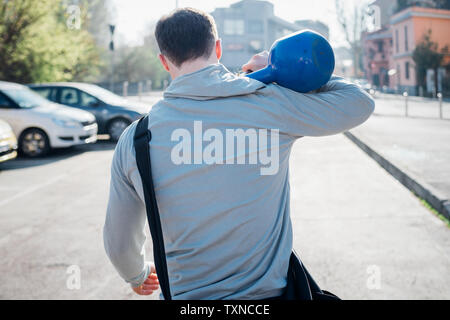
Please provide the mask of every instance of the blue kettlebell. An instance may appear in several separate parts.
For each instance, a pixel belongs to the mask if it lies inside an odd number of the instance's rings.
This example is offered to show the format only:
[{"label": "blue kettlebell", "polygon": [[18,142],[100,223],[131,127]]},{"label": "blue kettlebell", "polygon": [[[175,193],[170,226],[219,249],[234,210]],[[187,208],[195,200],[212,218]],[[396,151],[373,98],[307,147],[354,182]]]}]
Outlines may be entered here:
[{"label": "blue kettlebell", "polygon": [[249,77],[267,84],[275,82],[281,86],[288,88],[301,93],[307,93],[319,89],[329,81],[333,73],[335,66],[335,56],[330,44],[324,37],[319,34],[309,30],[303,30],[280,39],[274,43],[271,49],[269,59],[269,65],[265,68],[247,75]]}]

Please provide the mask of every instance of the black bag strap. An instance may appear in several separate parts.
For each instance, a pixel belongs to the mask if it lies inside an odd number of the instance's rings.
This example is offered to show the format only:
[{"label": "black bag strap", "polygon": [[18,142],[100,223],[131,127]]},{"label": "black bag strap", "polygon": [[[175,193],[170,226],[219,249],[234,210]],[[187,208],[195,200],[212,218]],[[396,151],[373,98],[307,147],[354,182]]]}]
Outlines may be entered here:
[{"label": "black bag strap", "polygon": [[284,300],[294,300],[309,301],[313,300],[326,301],[339,301],[340,299],[335,295],[327,291],[321,290],[320,288],[301,261],[294,249],[290,258],[290,264],[288,274],[288,283],[286,291],[284,295]]},{"label": "black bag strap", "polygon": [[147,115],[138,122],[134,138],[134,145],[136,153],[136,160],[138,168],[142,181],[143,188],[148,221],[151,233],[153,244],[153,250],[155,266],[157,273],[161,289],[165,300],[172,300],[170,289],[163,235],[161,227],[161,222],[154,189],[151,166],[150,150],[151,132],[148,128],[149,119]]},{"label": "black bag strap", "polygon": [[284,294],[284,300],[294,300],[309,301],[313,300],[313,294],[308,277],[303,265],[296,252],[293,251],[290,257],[288,274],[287,279],[287,285],[286,290]]}]

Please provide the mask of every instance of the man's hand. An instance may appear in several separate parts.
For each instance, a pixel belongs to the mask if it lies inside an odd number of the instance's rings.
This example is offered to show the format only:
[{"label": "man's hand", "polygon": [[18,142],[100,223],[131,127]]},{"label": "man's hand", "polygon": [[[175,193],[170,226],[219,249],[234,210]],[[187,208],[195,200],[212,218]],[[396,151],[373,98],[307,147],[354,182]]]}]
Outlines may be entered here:
[{"label": "man's hand", "polygon": [[146,296],[151,295],[156,291],[159,289],[159,283],[155,267],[151,265],[151,271],[149,276],[145,282],[140,286],[136,288],[133,288],[133,290],[136,294]]},{"label": "man's hand", "polygon": [[257,71],[267,67],[269,58],[269,53],[268,51],[264,51],[252,57],[250,61],[242,67],[242,71],[245,73],[249,73]]}]

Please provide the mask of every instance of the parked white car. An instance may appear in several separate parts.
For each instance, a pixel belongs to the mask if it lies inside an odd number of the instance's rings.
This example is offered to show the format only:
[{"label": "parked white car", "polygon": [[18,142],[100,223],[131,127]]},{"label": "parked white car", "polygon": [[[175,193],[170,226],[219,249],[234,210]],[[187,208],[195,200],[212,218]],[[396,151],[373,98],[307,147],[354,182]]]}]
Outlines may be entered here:
[{"label": "parked white car", "polygon": [[17,141],[15,136],[11,128],[8,123],[0,119],[0,163],[6,161],[13,159],[17,156]]},{"label": "parked white car", "polygon": [[18,140],[20,154],[30,157],[39,157],[45,155],[52,148],[61,148],[96,142],[98,127],[94,115],[88,112],[68,107],[50,102],[28,88],[18,84],[0,81],[0,117],[10,124]]}]

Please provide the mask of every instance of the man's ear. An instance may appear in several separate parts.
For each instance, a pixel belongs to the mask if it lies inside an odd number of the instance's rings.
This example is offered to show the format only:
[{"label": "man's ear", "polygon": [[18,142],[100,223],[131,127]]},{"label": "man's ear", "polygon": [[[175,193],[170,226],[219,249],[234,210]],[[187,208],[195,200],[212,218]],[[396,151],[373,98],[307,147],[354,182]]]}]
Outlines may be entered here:
[{"label": "man's ear", "polygon": [[170,72],[170,69],[167,61],[164,55],[160,54],[159,57],[159,59],[164,68],[167,72]]},{"label": "man's ear", "polygon": [[216,42],[215,50],[216,52],[217,59],[220,60],[222,56],[222,44],[221,39],[218,39]]}]

